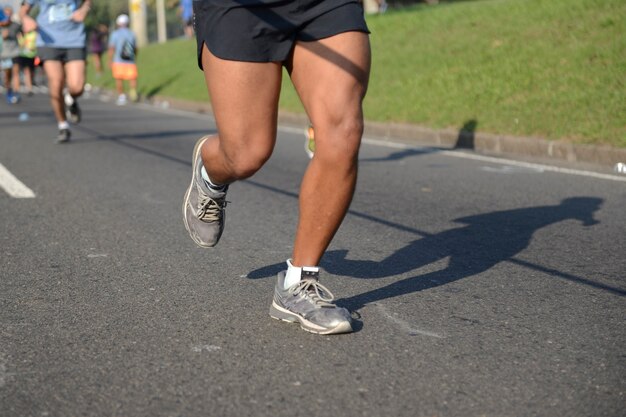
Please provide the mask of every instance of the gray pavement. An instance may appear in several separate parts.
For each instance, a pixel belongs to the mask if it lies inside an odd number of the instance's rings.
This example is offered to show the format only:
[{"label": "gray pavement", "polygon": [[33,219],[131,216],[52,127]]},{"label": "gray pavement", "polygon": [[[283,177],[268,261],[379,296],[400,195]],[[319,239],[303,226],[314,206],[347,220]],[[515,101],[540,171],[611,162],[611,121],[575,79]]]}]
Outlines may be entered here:
[{"label": "gray pavement", "polygon": [[[281,127],[274,156],[254,178],[231,186],[226,232],[215,250],[197,249],[185,233],[179,208],[190,177],[190,156],[196,138],[215,129],[209,116],[141,105],[117,107],[94,96],[81,102],[85,116],[69,145],[54,144],[56,130],[45,96],[37,95],[12,108],[0,102],[0,163],[35,194],[33,198],[15,198],[0,188],[0,416],[48,416],[622,416],[625,405],[626,183],[623,177],[600,176],[458,152],[366,141],[362,149],[359,184],[351,210],[323,261],[324,283],[332,289],[339,301],[360,316],[355,334],[328,337],[309,334],[295,326],[272,320],[268,314],[275,274],[289,255],[296,220],[298,184],[307,163],[300,128]],[[30,114],[26,122],[18,120],[21,112]]]}]

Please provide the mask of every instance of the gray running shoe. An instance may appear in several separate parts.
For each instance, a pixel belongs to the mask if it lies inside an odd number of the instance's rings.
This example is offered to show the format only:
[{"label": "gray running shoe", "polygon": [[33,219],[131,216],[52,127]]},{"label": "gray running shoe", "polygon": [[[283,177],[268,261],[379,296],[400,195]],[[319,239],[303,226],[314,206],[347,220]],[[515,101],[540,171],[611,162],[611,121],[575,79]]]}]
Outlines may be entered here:
[{"label": "gray running shoe", "polygon": [[225,199],[228,186],[225,187],[224,191],[218,192],[209,189],[202,178],[201,173],[202,166],[201,151],[202,144],[208,139],[208,135],[199,139],[194,148],[192,166],[193,171],[190,185],[185,194],[182,208],[185,227],[196,244],[206,248],[213,247],[218,243],[223,231],[225,219],[225,207],[227,203]]},{"label": "gray running shoe", "polygon": [[79,124],[82,118],[82,113],[78,104],[77,99],[73,98],[69,93],[65,93],[64,99],[66,106],[66,118],[70,120],[73,124]]},{"label": "gray running shoe", "polygon": [[58,134],[57,137],[57,143],[68,143],[71,137],[71,133],[70,129],[66,128],[62,129],[60,129]]},{"label": "gray running shoe", "polygon": [[318,282],[319,278],[319,272],[303,272],[302,281],[284,290],[285,271],[278,274],[273,300],[270,310],[270,317],[289,322],[299,322],[302,329],[317,334],[328,334],[347,333],[353,331],[351,317],[348,310],[331,303],[334,298],[331,292]]}]

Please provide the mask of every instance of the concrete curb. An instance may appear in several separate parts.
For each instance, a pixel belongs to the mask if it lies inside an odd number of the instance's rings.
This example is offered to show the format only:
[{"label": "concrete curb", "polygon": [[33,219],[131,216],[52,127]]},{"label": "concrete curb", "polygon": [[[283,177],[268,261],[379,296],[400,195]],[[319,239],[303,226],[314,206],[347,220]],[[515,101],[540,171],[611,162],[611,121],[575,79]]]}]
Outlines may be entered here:
[{"label": "concrete curb", "polygon": [[395,139],[446,148],[461,148],[470,149],[482,153],[496,155],[519,155],[523,156],[549,158],[562,161],[588,163],[612,167],[616,163],[626,161],[626,149],[603,146],[575,144],[567,141],[560,141],[529,137],[519,137],[508,135],[501,135],[467,131],[456,131],[448,129],[438,130],[419,126],[402,124],[383,124],[369,121],[366,125],[366,133],[390,139]]},{"label": "concrete curb", "polygon": [[[495,155],[517,155],[521,156],[547,158],[565,162],[586,163],[610,167],[620,162],[626,162],[626,149],[607,146],[603,146],[576,144],[565,141],[548,140],[540,138],[510,136],[468,131],[457,131],[450,129],[433,129],[417,125],[398,123],[365,122],[365,135],[374,138],[419,146],[429,146],[448,149],[460,148],[473,150],[480,153]],[[200,103],[155,96],[150,101],[157,103],[167,102],[173,108],[200,113],[213,113],[209,103]],[[280,124],[305,127],[308,122],[307,115],[284,112],[279,112],[278,120]]]}]

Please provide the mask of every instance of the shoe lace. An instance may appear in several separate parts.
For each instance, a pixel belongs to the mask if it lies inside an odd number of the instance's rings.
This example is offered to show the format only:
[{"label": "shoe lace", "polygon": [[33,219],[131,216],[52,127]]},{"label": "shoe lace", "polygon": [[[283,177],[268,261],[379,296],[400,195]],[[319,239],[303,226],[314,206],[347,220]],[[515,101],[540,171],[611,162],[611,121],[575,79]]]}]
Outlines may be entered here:
[{"label": "shoe lace", "polygon": [[200,199],[199,210],[197,214],[198,219],[205,222],[211,222],[220,221],[222,212],[227,203],[224,199],[214,199],[207,196]]},{"label": "shoe lace", "polygon": [[324,307],[332,307],[336,306],[331,302],[334,300],[334,296],[329,289],[322,285],[315,279],[304,279],[290,288],[290,292],[296,295],[301,294],[311,300],[316,305]]}]

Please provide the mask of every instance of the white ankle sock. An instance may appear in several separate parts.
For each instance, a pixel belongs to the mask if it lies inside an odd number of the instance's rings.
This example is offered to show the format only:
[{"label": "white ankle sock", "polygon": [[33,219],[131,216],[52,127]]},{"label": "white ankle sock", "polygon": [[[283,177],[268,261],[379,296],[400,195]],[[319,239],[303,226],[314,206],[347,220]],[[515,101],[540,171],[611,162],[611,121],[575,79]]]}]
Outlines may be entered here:
[{"label": "white ankle sock", "polygon": [[68,106],[70,106],[74,104],[75,99],[69,93],[65,93],[64,98],[65,104]]},{"label": "white ankle sock", "polygon": [[65,129],[69,129],[70,126],[68,122],[66,121],[62,122],[58,122],[58,129],[60,130]]},{"label": "white ankle sock", "polygon": [[286,262],[288,267],[284,282],[284,288],[286,289],[296,284],[301,281],[302,272],[303,268],[308,271],[313,272],[319,272],[319,267],[297,267],[292,264],[290,258]]},{"label": "white ankle sock", "polygon": [[213,183],[210,179],[207,172],[206,171],[204,166],[202,166],[201,171],[201,175],[206,185],[211,189],[218,191],[222,191],[225,187],[225,185],[218,185]]}]

